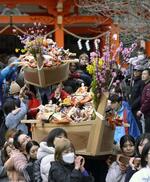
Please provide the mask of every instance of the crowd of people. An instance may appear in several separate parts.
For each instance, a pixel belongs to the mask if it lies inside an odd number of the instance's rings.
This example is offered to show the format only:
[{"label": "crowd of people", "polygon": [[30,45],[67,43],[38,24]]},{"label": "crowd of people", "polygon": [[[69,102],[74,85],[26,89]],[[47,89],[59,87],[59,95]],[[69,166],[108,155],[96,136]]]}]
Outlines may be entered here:
[{"label": "crowd of people", "polygon": [[85,160],[82,156],[75,156],[75,151],[74,147],[70,141],[67,137],[67,134],[65,130],[61,128],[54,128],[49,134],[45,140],[39,144],[38,142],[31,139],[28,135],[24,134],[21,130],[11,129],[7,131],[7,139],[1,152],[0,175],[0,180],[5,182],[9,181],[16,182],[22,182],[26,181],[31,182],[37,181],[42,182],[47,181],[51,182],[56,181],[60,182],[60,181],[64,182],[68,181],[82,181],[91,182],[95,180],[87,171],[84,166]]},{"label": "crowd of people", "polygon": [[[56,128],[50,132],[48,136],[41,141],[40,143],[32,139],[31,125],[20,122],[25,118],[30,119],[35,119],[41,105],[44,105],[51,101],[52,103],[57,104],[62,100],[66,98],[77,90],[83,83],[90,91],[90,87],[92,80],[91,75],[87,72],[86,67],[88,64],[88,55],[84,54],[80,56],[80,63],[70,63],[70,71],[69,78],[61,84],[40,89],[31,85],[25,84],[22,70],[16,66],[17,58],[9,61],[0,71],[0,148],[0,181],[5,182],[9,181],[16,182],[26,181],[31,182],[91,182],[95,180],[90,171],[85,170],[85,160],[83,156],[76,156],[74,146],[68,138],[65,130],[61,128]],[[115,127],[114,142],[114,150],[115,155],[107,160],[108,170],[106,177],[106,182],[138,182],[150,181],[150,74],[149,59],[144,63],[145,58],[134,65],[130,64],[127,69],[118,68],[114,68],[116,75],[114,82],[111,87],[109,101],[106,110],[106,117],[113,114],[113,119],[117,119],[121,120],[121,124],[118,122]]]}]

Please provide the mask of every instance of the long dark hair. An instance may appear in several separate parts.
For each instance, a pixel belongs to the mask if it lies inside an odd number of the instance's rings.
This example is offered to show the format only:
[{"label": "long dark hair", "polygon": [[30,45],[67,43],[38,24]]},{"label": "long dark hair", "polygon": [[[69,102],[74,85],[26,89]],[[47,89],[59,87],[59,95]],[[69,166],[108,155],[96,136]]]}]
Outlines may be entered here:
[{"label": "long dark hair", "polygon": [[61,134],[65,134],[64,135],[67,139],[67,132],[62,128],[56,128],[52,130],[51,130],[48,135],[47,140],[47,144],[50,148],[50,146],[54,147],[54,142],[53,144],[55,137],[59,137]]},{"label": "long dark hair", "polygon": [[13,144],[15,147],[15,148],[20,150],[21,149],[21,145],[18,140],[20,135],[24,133],[20,130],[18,130],[15,134],[13,138],[14,138]]},{"label": "long dark hair", "polygon": [[4,104],[3,106],[3,110],[6,115],[7,115],[13,111],[14,110],[15,110],[16,103],[15,102],[13,99],[7,99]]},{"label": "long dark hair", "polygon": [[141,135],[137,138],[135,146],[136,151],[136,155],[140,157],[141,155],[139,152],[139,148],[138,148],[140,144],[142,144],[145,139],[149,140],[147,141],[150,142],[150,133],[145,133]]},{"label": "long dark hair", "polygon": [[109,99],[111,102],[111,103],[115,103],[118,102],[118,103],[122,102],[123,98],[121,97],[117,94],[112,94],[114,95],[111,95]]},{"label": "long dark hair", "polygon": [[133,137],[130,135],[125,135],[121,137],[120,142],[120,146],[121,150],[123,150],[124,144],[128,141],[134,145],[135,145],[135,141],[134,137]]},{"label": "long dark hair", "polygon": [[9,144],[9,143],[6,142],[4,145],[4,146],[1,152],[1,157],[3,164],[9,159],[9,157],[6,150],[8,146],[9,147],[11,148]]},{"label": "long dark hair", "polygon": [[142,167],[146,167],[148,163],[148,161],[146,161],[146,159],[148,155],[148,154],[150,151],[150,142],[149,142],[146,144],[145,145],[142,151],[141,158],[141,165]]},{"label": "long dark hair", "polygon": [[37,141],[31,140],[33,141],[29,141],[26,145],[26,151],[28,155],[30,152],[30,148],[31,150],[32,146],[36,146],[40,147],[39,143]]}]

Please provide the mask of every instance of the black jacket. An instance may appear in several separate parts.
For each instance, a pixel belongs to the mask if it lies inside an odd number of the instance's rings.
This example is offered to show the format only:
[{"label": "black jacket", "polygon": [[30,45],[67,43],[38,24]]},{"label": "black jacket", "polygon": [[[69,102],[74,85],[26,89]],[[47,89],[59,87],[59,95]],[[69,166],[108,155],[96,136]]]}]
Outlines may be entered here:
[{"label": "black jacket", "polygon": [[49,173],[48,182],[94,182],[94,180],[92,176],[83,176],[83,174],[78,170],[74,169],[74,166],[69,164],[67,164],[63,162],[57,161],[55,161],[51,163],[51,167]]},{"label": "black jacket", "polygon": [[140,77],[138,77],[134,79],[134,83],[131,90],[131,94],[130,103],[132,110],[132,111],[136,111],[140,109],[141,101],[141,97],[144,86],[144,82],[142,81]]},{"label": "black jacket", "polygon": [[40,167],[41,159],[33,161],[30,161],[26,167],[24,172],[24,176],[26,180],[26,182],[42,182],[41,174],[40,169]]},{"label": "black jacket", "polygon": [[129,182],[134,173],[138,172],[136,171],[138,170],[133,170],[130,165],[127,169],[126,174],[125,181],[123,182]]}]

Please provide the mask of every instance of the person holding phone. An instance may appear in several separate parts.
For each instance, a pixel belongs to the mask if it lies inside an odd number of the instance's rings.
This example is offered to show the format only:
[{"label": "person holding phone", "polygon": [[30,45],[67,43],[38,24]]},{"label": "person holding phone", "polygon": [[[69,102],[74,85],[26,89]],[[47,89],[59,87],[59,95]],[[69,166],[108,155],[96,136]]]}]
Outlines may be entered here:
[{"label": "person holding phone", "polygon": [[73,146],[69,140],[65,138],[61,138],[61,139],[55,141],[55,161],[53,162],[51,162],[51,169],[50,167],[48,182],[89,182],[94,182],[94,181],[93,177],[89,175],[84,166],[85,162],[85,159],[81,156],[75,156],[75,151]]},{"label": "person holding phone", "polygon": [[129,182],[149,182],[150,180],[150,142],[149,142],[146,144],[145,145],[142,151],[141,158],[141,169],[133,175]]},{"label": "person holding phone", "polygon": [[135,156],[131,158],[129,162],[129,166],[127,170],[125,181],[125,182],[129,182],[129,181],[133,175],[135,173],[141,169],[141,157],[142,151],[145,145],[149,142],[150,142],[150,133],[146,133],[142,134],[139,138],[137,138],[135,146],[136,150],[135,152],[136,152]]},{"label": "person holding phone", "polygon": [[134,138],[130,135],[123,135],[120,140],[120,144],[121,154],[117,155],[117,157],[116,161],[112,163],[110,167],[106,176],[106,182],[124,182],[126,175],[126,171],[129,164],[129,161],[130,157],[134,156],[135,150],[135,142]]}]

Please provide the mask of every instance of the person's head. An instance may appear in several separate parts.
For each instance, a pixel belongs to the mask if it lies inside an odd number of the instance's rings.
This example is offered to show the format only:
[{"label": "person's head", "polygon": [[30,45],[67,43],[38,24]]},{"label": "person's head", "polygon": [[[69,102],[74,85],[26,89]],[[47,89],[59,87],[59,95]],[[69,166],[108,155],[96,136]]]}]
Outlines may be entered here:
[{"label": "person's head", "polygon": [[133,72],[134,78],[137,77],[141,77],[142,73],[142,71],[136,69],[135,68]]},{"label": "person's head", "polygon": [[139,65],[138,65],[134,67],[133,74],[135,78],[137,77],[141,77],[143,69],[143,67]]},{"label": "person's head", "polygon": [[150,133],[145,133],[141,135],[137,138],[135,148],[136,146],[136,152],[138,156],[141,156],[142,152],[143,149],[146,143],[150,142]]},{"label": "person's head", "polygon": [[146,69],[144,69],[142,73],[142,80],[146,82],[146,81],[150,80],[150,69],[148,68]]},{"label": "person's head", "polygon": [[12,112],[12,111],[16,109],[16,104],[14,100],[13,99],[9,99],[5,101],[3,106],[3,110],[5,114],[6,115],[7,115]]},{"label": "person's head", "polygon": [[73,146],[70,141],[71,140],[69,140],[65,138],[59,138],[61,139],[57,139],[55,142],[55,160],[58,161],[63,161],[63,162],[71,164],[74,163],[75,157],[75,151]]},{"label": "person's head", "polygon": [[58,86],[56,88],[55,92],[55,96],[56,98],[60,97],[62,88],[64,86],[62,84],[58,84]]},{"label": "person's head", "polygon": [[17,131],[15,128],[13,129],[11,129],[7,130],[6,135],[5,133],[5,138],[7,142],[10,146],[14,146],[13,145],[14,138],[13,138],[15,134]]},{"label": "person's head", "polygon": [[75,72],[77,69],[77,64],[75,63],[70,63],[69,69],[71,73],[72,71],[72,73]]},{"label": "person's head", "polygon": [[135,151],[135,139],[130,135],[125,135],[121,137],[120,142],[120,148],[123,154],[129,157],[132,157],[134,155]]},{"label": "person's head", "polygon": [[113,94],[109,99],[111,102],[111,108],[116,111],[121,107],[122,101],[122,97],[118,96],[117,94]]},{"label": "person's head", "polygon": [[79,58],[79,62],[81,66],[85,66],[86,65],[87,67],[89,59],[89,58],[87,54],[85,53],[84,53],[80,55]]},{"label": "person's head", "polygon": [[10,85],[10,90],[9,91],[10,95],[17,96],[19,95],[21,89],[19,85],[14,81],[12,81]]},{"label": "person's head", "polygon": [[145,145],[142,152],[141,159],[141,165],[142,167],[146,167],[148,165],[150,168],[150,142],[149,142],[146,144]]},{"label": "person's head", "polygon": [[12,150],[14,150],[14,147],[8,144],[10,143],[6,142],[4,145],[3,149],[2,150],[2,158],[5,163],[9,158],[10,158]]},{"label": "person's head", "polygon": [[62,128],[56,128],[52,130],[51,130],[48,135],[47,140],[47,146],[49,146],[50,148],[50,146],[54,147],[54,142],[55,138],[63,138],[61,137],[67,138],[67,134],[65,130]]},{"label": "person's head", "polygon": [[8,64],[10,64],[14,62],[18,59],[15,55],[10,55],[8,59]]},{"label": "person's head", "polygon": [[37,159],[37,152],[39,147],[39,143],[33,140],[29,141],[26,145],[26,152],[30,157],[30,159]]},{"label": "person's head", "polygon": [[18,130],[15,134],[14,137],[14,142],[13,143],[16,149],[18,149],[23,152],[25,152],[26,148],[26,145],[28,142],[29,141],[32,139],[27,135],[22,132],[23,131]]}]

